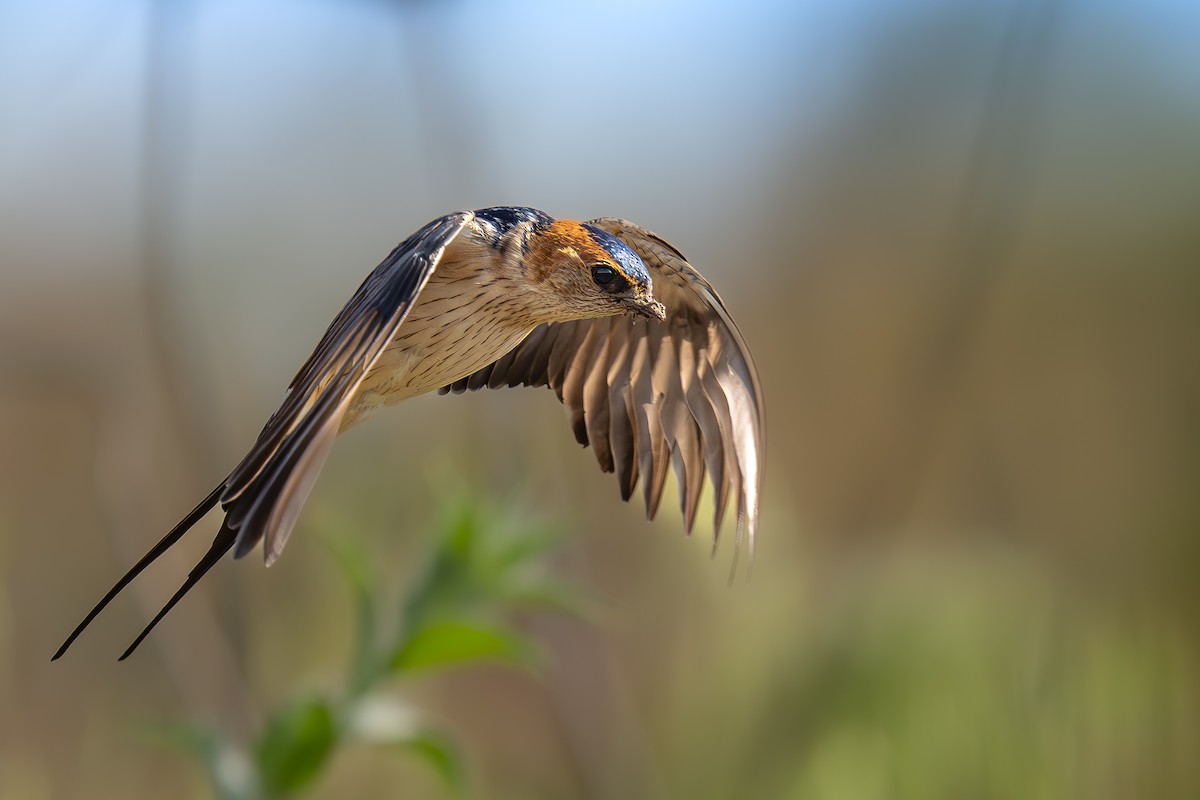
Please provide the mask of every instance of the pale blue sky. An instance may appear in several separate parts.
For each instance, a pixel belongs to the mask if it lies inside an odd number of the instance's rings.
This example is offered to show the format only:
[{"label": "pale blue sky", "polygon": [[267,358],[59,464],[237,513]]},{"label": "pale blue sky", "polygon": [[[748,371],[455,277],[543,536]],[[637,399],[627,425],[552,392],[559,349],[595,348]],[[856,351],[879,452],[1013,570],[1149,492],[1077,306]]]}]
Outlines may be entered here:
[{"label": "pale blue sky", "polygon": [[[567,216],[615,213],[681,227],[699,213],[737,216],[770,201],[771,182],[835,127],[828,122],[859,100],[866,74],[878,82],[880,45],[937,15],[977,18],[982,35],[963,47],[987,48],[1002,29],[1013,2],[957,3],[947,0],[702,3],[677,1],[604,3],[494,2],[483,0],[408,5],[324,0],[215,0],[191,3],[178,55],[186,77],[175,197],[182,238],[232,237],[251,224],[271,235],[292,229],[298,220],[323,220],[350,235],[398,218],[410,223],[450,209],[498,203],[529,203]],[[0,4],[0,235],[10,244],[31,232],[102,243],[127,237],[137,224],[150,3],[62,2]],[[1116,75],[1131,52],[1194,101],[1200,82],[1200,3],[1156,1],[1139,3],[1064,3],[1067,18],[1053,69],[1072,63],[1082,76],[1112,51]],[[68,265],[78,259],[66,250],[50,260]]]}]

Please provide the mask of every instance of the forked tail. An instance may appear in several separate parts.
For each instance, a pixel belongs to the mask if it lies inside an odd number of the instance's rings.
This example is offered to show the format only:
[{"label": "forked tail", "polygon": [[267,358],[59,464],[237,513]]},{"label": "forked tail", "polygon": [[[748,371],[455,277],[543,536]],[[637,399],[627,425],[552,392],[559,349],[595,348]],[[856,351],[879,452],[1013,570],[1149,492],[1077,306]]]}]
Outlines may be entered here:
[{"label": "forked tail", "polygon": [[[180,538],[218,503],[225,488],[224,480],[151,549],[111,588],[67,638],[51,659],[56,661],[65,653],[75,640],[102,610],[135,578],[147,567],[174,545]],[[129,656],[162,618],[233,545],[237,533],[223,523],[221,528],[208,551],[193,569],[182,586],[120,657],[122,661]]]}]

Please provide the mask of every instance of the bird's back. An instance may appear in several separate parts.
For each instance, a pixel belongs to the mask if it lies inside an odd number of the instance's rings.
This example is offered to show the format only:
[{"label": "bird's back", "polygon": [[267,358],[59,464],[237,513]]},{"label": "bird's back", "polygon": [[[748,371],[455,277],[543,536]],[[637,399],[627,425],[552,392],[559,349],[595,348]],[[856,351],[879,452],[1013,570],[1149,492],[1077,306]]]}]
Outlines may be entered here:
[{"label": "bird's back", "polygon": [[451,244],[395,336],[364,379],[340,427],[345,430],[366,418],[375,409],[441,388],[492,363],[518,345],[540,323],[525,301],[526,293],[519,290],[515,266],[503,254],[469,227]]}]

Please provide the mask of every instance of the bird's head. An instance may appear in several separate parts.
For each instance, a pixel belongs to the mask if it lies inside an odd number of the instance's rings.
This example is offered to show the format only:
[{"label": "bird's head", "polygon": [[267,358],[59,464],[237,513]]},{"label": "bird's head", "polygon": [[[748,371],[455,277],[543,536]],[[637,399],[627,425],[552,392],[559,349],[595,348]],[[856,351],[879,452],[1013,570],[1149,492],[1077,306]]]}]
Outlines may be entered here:
[{"label": "bird's head", "polygon": [[658,320],[665,319],[665,307],[654,296],[651,277],[640,257],[623,241],[593,225],[560,219],[530,236],[526,264],[529,276],[540,292],[549,296],[562,315],[560,320],[601,317],[632,313]]}]

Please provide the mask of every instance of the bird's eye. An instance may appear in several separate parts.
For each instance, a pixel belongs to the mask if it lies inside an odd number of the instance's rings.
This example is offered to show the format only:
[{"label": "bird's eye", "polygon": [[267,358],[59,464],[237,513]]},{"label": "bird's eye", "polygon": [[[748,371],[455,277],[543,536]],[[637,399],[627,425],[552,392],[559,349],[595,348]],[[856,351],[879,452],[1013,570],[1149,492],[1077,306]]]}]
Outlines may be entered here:
[{"label": "bird's eye", "polygon": [[617,274],[615,270],[605,265],[597,265],[592,268],[592,275],[593,279],[597,285],[604,287],[611,285],[617,279]]}]

